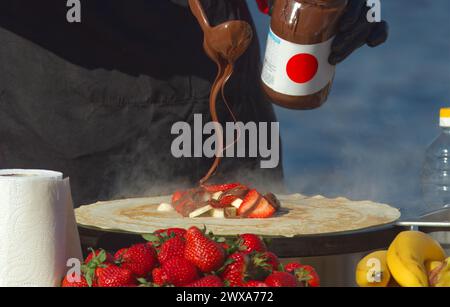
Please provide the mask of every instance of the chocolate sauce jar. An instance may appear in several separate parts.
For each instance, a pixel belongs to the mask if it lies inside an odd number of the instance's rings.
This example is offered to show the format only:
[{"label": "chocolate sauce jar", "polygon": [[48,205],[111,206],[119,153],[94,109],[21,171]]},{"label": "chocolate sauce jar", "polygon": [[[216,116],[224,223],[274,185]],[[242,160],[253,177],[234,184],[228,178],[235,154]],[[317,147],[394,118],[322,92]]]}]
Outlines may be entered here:
[{"label": "chocolate sauce jar", "polygon": [[337,32],[338,23],[346,7],[348,0],[276,0],[273,9],[270,29],[262,74],[262,85],[265,92],[273,103],[292,109],[313,109],[319,107],[326,101],[331,88],[335,72],[335,66],[330,65],[328,60],[331,50],[331,44]]}]

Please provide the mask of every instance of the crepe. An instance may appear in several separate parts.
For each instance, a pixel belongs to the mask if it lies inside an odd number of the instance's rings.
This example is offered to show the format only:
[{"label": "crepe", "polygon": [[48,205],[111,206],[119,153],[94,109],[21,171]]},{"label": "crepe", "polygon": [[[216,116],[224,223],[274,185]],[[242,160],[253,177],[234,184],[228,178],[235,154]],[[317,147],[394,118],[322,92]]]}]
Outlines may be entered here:
[{"label": "crepe", "polygon": [[302,235],[312,235],[336,233],[358,230],[391,223],[399,219],[401,211],[388,205],[366,201],[354,201],[344,198],[329,199],[321,196],[309,197],[298,194],[284,196],[277,196],[282,204],[282,208],[274,217],[266,219],[221,219],[205,217],[192,219],[181,217],[177,212],[157,212],[157,206],[163,202],[170,203],[170,196],[146,198],[127,199],[105,202],[99,202],[76,209],[76,218],[79,225],[91,228],[97,228],[109,231],[118,231],[142,234],[155,232],[155,230],[172,227],[188,228],[192,226],[204,227],[218,235],[235,235],[239,233],[252,233],[264,236],[277,236],[290,237]]}]

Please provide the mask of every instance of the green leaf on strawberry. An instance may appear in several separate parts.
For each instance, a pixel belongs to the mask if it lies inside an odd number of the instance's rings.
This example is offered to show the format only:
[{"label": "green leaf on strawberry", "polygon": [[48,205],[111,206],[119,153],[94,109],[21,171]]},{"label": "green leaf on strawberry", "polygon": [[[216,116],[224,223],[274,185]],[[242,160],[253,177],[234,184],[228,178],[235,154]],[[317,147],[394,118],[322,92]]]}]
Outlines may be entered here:
[{"label": "green leaf on strawberry", "polygon": [[144,234],[143,233],[142,238],[149,242],[159,242],[160,239],[161,238],[156,235],[152,233],[150,234]]}]

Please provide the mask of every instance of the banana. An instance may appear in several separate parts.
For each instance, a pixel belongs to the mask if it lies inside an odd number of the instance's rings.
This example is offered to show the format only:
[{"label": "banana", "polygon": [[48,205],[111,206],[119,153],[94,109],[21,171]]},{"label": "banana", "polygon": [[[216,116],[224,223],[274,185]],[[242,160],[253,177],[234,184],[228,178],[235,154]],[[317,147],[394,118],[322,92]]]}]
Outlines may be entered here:
[{"label": "banana", "polygon": [[425,287],[429,286],[428,274],[426,266],[426,262],[437,261],[442,261],[446,258],[445,253],[439,243],[424,233],[416,231],[405,231],[398,235],[391,244],[387,252],[387,265],[393,277],[402,287]]},{"label": "banana", "polygon": [[429,274],[429,279],[432,286],[439,287],[450,287],[450,258],[447,258],[444,262],[440,262]]},{"label": "banana", "polygon": [[356,283],[361,287],[387,287],[391,279],[391,275],[388,268],[386,258],[387,254],[386,250],[371,253],[362,259],[358,264],[356,268]]},{"label": "banana", "polygon": [[443,263],[440,261],[426,261],[425,266],[426,269],[428,274],[429,274],[437,268],[441,266]]}]

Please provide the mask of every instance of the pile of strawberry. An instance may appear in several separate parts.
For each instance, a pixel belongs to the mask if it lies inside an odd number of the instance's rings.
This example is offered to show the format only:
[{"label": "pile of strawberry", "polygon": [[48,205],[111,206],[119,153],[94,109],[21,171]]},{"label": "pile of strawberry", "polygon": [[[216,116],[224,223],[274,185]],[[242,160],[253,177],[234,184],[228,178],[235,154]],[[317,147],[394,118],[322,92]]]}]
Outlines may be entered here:
[{"label": "pile of strawberry", "polygon": [[92,250],[84,262],[81,280],[77,282],[70,282],[67,276],[62,283],[62,287],[134,287],[138,286],[159,287],[165,286],[186,287],[284,287],[319,286],[319,278],[313,267],[294,262],[282,265],[276,255],[268,251],[265,243],[260,237],[252,234],[243,234],[231,239],[219,238],[196,227],[192,227],[187,230],[176,228],[161,230],[143,237],[149,241],[119,250],[114,256],[103,250]]}]

